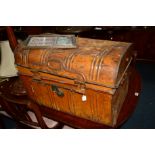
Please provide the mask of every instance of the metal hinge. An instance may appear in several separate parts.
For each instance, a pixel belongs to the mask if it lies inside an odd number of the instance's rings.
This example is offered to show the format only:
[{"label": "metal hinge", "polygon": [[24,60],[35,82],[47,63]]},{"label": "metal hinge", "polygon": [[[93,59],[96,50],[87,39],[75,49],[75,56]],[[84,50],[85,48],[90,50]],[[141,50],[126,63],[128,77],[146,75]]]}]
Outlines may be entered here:
[{"label": "metal hinge", "polygon": [[35,69],[31,69],[29,70],[33,73],[33,77],[32,80],[35,81],[41,81],[41,77],[39,71],[38,71]]}]

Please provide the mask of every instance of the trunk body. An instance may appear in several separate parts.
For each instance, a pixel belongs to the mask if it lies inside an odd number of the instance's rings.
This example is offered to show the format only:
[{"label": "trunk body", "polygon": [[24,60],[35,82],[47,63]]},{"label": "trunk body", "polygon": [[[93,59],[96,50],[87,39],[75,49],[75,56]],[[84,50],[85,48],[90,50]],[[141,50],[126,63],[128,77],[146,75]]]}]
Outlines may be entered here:
[{"label": "trunk body", "polygon": [[[129,74],[131,71],[131,65],[134,59],[134,55],[130,43],[118,42],[102,40],[98,40],[83,38],[73,38],[76,40],[76,44],[63,47],[62,46],[56,47],[47,45],[47,47],[38,46],[38,44],[30,45],[30,39],[34,37],[32,35],[28,40],[18,46],[15,51],[15,57],[18,70],[25,87],[30,98],[37,103],[54,109],[60,111],[83,118],[108,125],[113,126],[116,124],[117,118],[128,91],[128,82]],[[46,36],[39,36],[37,37],[51,38],[54,37],[59,39],[60,35],[48,35]],[[65,37],[74,37],[72,36],[62,36]]]}]

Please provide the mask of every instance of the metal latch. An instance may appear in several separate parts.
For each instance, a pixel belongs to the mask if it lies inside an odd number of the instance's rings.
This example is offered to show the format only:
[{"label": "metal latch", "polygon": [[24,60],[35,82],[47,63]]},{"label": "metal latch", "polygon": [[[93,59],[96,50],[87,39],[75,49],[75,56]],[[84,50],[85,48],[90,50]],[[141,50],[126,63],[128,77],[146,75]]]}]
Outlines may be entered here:
[{"label": "metal latch", "polygon": [[64,95],[64,93],[55,85],[51,85],[52,91],[56,93],[58,95],[56,96],[63,97]]},{"label": "metal latch", "polygon": [[83,94],[85,93],[85,89],[86,87],[85,82],[80,81],[78,80],[74,80],[74,83],[77,87],[76,91]]}]

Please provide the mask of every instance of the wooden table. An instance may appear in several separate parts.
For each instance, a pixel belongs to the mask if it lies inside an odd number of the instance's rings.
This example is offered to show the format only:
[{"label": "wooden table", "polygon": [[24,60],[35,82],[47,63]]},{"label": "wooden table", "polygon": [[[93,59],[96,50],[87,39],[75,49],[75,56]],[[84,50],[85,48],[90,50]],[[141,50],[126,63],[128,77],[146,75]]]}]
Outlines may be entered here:
[{"label": "wooden table", "polygon": [[[135,69],[130,78],[129,86],[129,90],[127,96],[125,100],[122,108],[118,117],[117,123],[113,128],[118,128],[130,117],[134,110],[138,102],[139,92],[140,94],[141,88],[141,79],[139,74]],[[94,122],[84,119],[73,116],[65,113],[48,108],[43,106],[39,106],[39,108],[41,112],[42,115],[59,122],[63,123],[72,127],[75,128],[93,129],[98,128],[103,129],[112,128],[112,127]],[[3,91],[4,87],[1,87],[0,90],[1,94],[8,100],[9,98],[11,104],[17,103],[23,105],[29,103],[30,100],[29,100],[27,96],[21,96],[13,97],[7,89],[7,87],[14,82],[18,77],[15,78],[10,78],[9,81],[4,81],[6,82],[1,83],[1,85],[6,86],[5,89],[5,94],[3,94],[4,90]],[[17,118],[19,117],[17,116],[16,116]]]}]

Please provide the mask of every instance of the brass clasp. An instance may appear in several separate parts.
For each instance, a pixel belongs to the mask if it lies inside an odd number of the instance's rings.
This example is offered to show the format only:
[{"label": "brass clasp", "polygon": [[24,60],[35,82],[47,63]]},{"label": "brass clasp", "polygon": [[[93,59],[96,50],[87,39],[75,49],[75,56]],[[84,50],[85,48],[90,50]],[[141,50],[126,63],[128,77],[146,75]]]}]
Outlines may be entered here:
[{"label": "brass clasp", "polygon": [[85,82],[80,81],[76,80],[74,80],[74,84],[77,86],[77,90],[76,91],[83,94],[85,93],[85,89],[86,87]]}]

